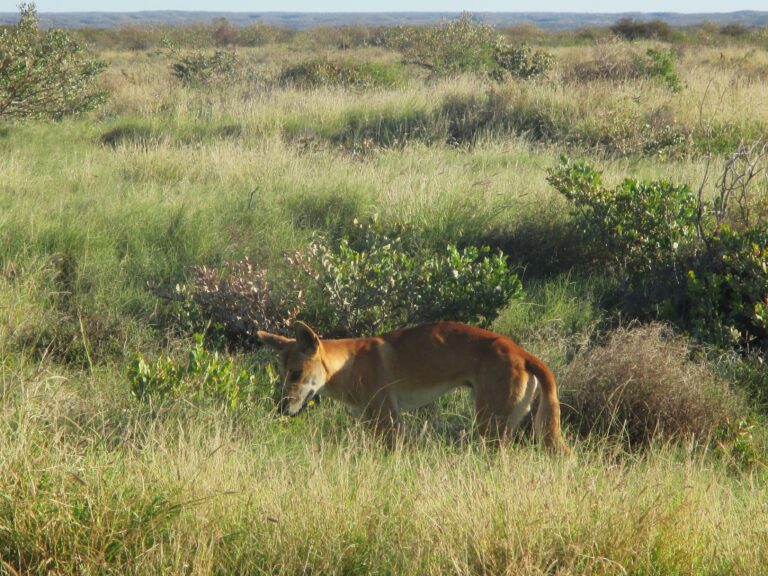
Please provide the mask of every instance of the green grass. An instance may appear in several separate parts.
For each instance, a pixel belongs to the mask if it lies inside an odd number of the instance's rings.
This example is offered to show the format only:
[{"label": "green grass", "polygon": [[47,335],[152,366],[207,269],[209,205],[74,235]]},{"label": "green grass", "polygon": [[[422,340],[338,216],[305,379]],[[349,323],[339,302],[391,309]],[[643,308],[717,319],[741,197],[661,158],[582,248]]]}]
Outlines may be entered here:
[{"label": "green grass", "polygon": [[[497,86],[471,75],[431,81],[410,70],[408,81],[361,89],[332,86],[304,89],[273,83],[283,69],[325,55],[400,71],[397,55],[381,47],[340,50],[301,41],[239,50],[240,57],[262,80],[206,89],[185,88],[171,77],[169,55],[150,51],[105,52],[110,103],[88,116],[52,123],[6,123],[0,134],[0,573],[373,574],[760,574],[768,563],[765,425],[758,417],[753,439],[744,435],[694,449],[683,441],[631,452],[617,435],[582,438],[566,429],[573,456],[553,459],[531,444],[525,432],[507,449],[486,453],[475,439],[466,396],[458,394],[408,416],[404,444],[390,453],[331,401],[293,421],[273,415],[270,386],[265,380],[239,412],[180,399],[158,406],[131,398],[128,366],[136,354],[185,356],[192,344],[170,306],[148,290],[148,285],[170,288],[189,279],[191,267],[245,257],[271,271],[287,265],[284,253],[305,246],[315,233],[333,239],[348,233],[354,220],[377,216],[384,227],[410,226],[424,251],[455,244],[486,244],[505,251],[522,279],[527,297],[505,308],[493,326],[546,360],[559,375],[611,327],[632,322],[604,301],[612,280],[581,246],[568,204],[546,182],[546,172],[565,153],[600,166],[608,188],[628,176],[697,185],[721,167],[737,136],[764,137],[768,111],[755,105],[765,92],[766,55],[745,42],[686,49],[676,65],[685,87],[679,95],[650,80],[576,80],[567,73],[575,63],[594,60],[593,47],[548,39],[559,65],[549,80]],[[748,390],[757,411],[766,378],[762,361],[710,355],[727,385]],[[665,121],[692,140],[672,154],[643,146],[664,133]],[[264,365],[266,356],[242,349],[235,357],[241,366]],[[748,466],[738,450],[758,455]]]}]

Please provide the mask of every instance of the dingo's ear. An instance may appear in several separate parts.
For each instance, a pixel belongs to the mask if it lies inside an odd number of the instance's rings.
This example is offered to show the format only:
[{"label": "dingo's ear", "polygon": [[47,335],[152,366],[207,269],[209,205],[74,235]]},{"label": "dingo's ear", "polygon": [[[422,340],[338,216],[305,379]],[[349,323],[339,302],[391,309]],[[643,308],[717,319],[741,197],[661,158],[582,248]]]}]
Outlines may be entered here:
[{"label": "dingo's ear", "polygon": [[283,336],[262,331],[257,331],[257,337],[265,344],[277,350],[282,350],[288,345],[294,342],[294,340]]},{"label": "dingo's ear", "polygon": [[314,354],[320,346],[320,339],[312,329],[305,323],[297,321],[294,328],[295,330],[296,339],[300,346],[302,351],[308,354]]}]

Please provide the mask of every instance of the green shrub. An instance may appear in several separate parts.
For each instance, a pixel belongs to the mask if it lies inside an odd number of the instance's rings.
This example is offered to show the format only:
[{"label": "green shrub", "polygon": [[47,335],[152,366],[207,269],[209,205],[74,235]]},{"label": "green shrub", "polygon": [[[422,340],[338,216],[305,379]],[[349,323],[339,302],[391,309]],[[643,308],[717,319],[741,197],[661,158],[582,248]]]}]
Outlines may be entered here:
[{"label": "green shrub", "polygon": [[564,161],[549,173],[548,181],[574,205],[576,219],[587,245],[605,262],[612,262],[619,275],[625,311],[657,315],[676,322],[703,340],[726,346],[768,348],[768,180],[756,178],[763,173],[768,146],[741,147],[727,162],[722,175],[717,180],[718,191],[711,200],[704,195],[703,186],[696,195],[686,186],[676,186],[666,181],[646,182],[628,179],[610,191],[603,186],[600,173],[587,164]]},{"label": "green shrub", "polygon": [[698,212],[697,196],[686,186],[677,186],[665,180],[647,182],[628,178],[611,190],[602,185],[602,174],[586,163],[572,162],[562,158],[559,166],[549,171],[548,182],[573,203],[578,224],[588,241],[596,246],[603,246],[607,257],[617,263],[624,275],[643,275],[671,264],[688,240],[695,237]]},{"label": "green shrub", "polygon": [[744,391],[745,395],[748,399],[751,407],[764,415],[768,415],[768,363],[759,349],[754,349],[746,354],[741,351],[734,351],[722,354],[716,365],[718,371],[726,381],[734,382],[739,389]]},{"label": "green shrub", "polygon": [[281,83],[288,84],[302,88],[314,88],[326,86],[342,86],[357,89],[365,89],[377,87],[389,88],[401,85],[406,81],[405,69],[400,64],[389,64],[374,62],[335,61],[324,59],[316,59],[283,69],[279,79]]},{"label": "green shrub", "polygon": [[653,39],[665,41],[672,41],[677,35],[674,29],[668,24],[662,20],[656,19],[649,21],[642,21],[629,18],[623,18],[611,26],[611,30],[617,35],[631,41],[641,39]]},{"label": "green shrub", "polygon": [[307,249],[294,254],[289,261],[315,282],[317,307],[312,314],[314,323],[330,333],[349,335],[371,334],[421,322],[445,319],[488,325],[508,301],[522,295],[521,283],[516,275],[510,272],[504,254],[491,254],[488,248],[467,247],[460,249],[450,244],[437,253],[420,249],[404,229],[398,234],[385,234],[375,223],[371,225],[357,225],[356,236],[343,238],[338,245],[332,245],[321,239],[316,239]]},{"label": "green shrub", "polygon": [[428,69],[436,75],[441,76],[464,72],[485,73],[500,80],[510,77],[526,79],[542,76],[548,72],[554,60],[553,55],[541,50],[533,51],[527,46],[514,47],[490,25],[475,22],[470,14],[464,13],[458,18],[430,27],[400,26],[391,33],[389,43],[400,51],[407,62],[414,63]]},{"label": "green shrub", "polygon": [[427,68],[438,75],[443,75],[467,71],[485,71],[494,67],[493,53],[498,34],[492,26],[475,22],[470,14],[464,13],[459,18],[443,22],[436,26],[421,27],[413,26],[400,26],[393,31],[389,43],[400,50],[406,61],[414,63]]},{"label": "green shrub", "polygon": [[682,84],[674,69],[675,51],[671,49],[665,50],[648,49],[646,52],[646,59],[641,65],[647,76],[658,79],[662,82],[674,92],[678,92],[682,90]]},{"label": "green shrub", "polygon": [[223,357],[219,352],[211,352],[205,348],[203,334],[195,334],[195,345],[189,353],[185,363],[179,362],[170,357],[161,355],[153,362],[148,362],[139,352],[130,367],[129,372],[132,393],[137,399],[158,402],[178,398],[195,401],[210,401],[222,403],[230,409],[235,409],[253,392],[256,385],[256,377],[237,367],[232,359]]},{"label": "green shrub", "polygon": [[496,46],[492,56],[499,68],[491,74],[500,81],[508,77],[527,79],[545,76],[551,69],[554,62],[554,56],[550,53],[543,50],[534,50],[529,46],[525,45],[514,47],[503,42]]},{"label": "green shrub", "polygon": [[757,468],[765,469],[768,464],[768,440],[764,421],[753,415],[729,418],[716,430],[715,436],[716,444],[716,453],[725,459],[730,468],[736,471],[753,470]]},{"label": "green shrub", "polygon": [[96,79],[106,66],[103,62],[91,59],[86,55],[83,47],[62,30],[50,30],[43,33],[38,31],[38,19],[34,3],[20,5],[20,20],[16,25],[0,31],[0,118],[48,118],[57,119],[67,115],[80,113],[94,108],[106,99],[106,94],[95,86]]},{"label": "green shrub", "polygon": [[688,312],[691,328],[696,334],[708,340],[724,344],[735,343],[744,343],[763,348],[768,347],[768,227],[743,231],[733,230],[726,226],[712,239],[705,254],[688,273],[686,287],[690,308]]},{"label": "green shrub", "polygon": [[768,180],[765,176],[768,146],[759,142],[749,146],[742,144],[726,161],[723,172],[717,180],[716,192],[711,202],[700,201],[699,212],[701,216],[698,225],[701,247],[688,269],[686,288],[688,301],[688,323],[696,335],[718,343],[768,349]]},{"label": "green shrub", "polygon": [[215,84],[230,83],[237,79],[241,69],[240,63],[235,52],[227,50],[218,50],[211,54],[200,51],[196,51],[182,55],[177,53],[178,60],[171,65],[172,74],[187,86],[207,86]]}]

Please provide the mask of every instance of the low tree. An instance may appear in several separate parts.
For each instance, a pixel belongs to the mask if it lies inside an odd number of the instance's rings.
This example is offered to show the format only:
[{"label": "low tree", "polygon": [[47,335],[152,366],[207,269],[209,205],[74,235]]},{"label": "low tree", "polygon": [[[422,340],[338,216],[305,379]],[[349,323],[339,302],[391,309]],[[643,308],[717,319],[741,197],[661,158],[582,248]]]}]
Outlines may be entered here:
[{"label": "low tree", "polygon": [[107,65],[103,62],[89,58],[81,45],[74,40],[63,30],[39,31],[39,22],[34,3],[23,3],[19,6],[20,18],[19,23],[0,32],[0,119],[17,118],[35,118],[58,119],[64,116],[90,110],[105,100],[106,94],[96,86],[95,80]]}]

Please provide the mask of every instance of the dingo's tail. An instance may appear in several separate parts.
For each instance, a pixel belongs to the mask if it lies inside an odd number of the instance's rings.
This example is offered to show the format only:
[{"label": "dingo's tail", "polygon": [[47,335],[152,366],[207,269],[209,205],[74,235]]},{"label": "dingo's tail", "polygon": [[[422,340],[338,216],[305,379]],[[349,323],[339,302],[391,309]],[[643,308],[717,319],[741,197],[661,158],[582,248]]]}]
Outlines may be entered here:
[{"label": "dingo's tail", "polygon": [[535,419],[535,430],[545,447],[550,450],[567,453],[568,449],[563,439],[560,424],[560,406],[557,391],[557,384],[551,371],[541,360],[529,355],[526,359],[526,370],[536,376],[540,383],[541,389],[541,397]]}]

